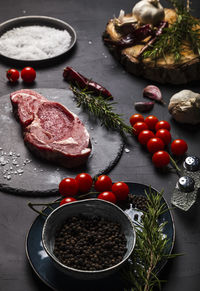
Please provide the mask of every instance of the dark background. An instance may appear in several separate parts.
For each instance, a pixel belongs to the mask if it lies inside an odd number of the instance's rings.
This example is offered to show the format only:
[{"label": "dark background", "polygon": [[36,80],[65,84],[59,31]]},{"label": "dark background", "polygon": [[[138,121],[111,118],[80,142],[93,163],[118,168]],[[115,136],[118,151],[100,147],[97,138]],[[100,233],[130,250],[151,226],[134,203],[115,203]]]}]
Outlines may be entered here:
[{"label": "dark background", "polygon": [[[144,79],[135,77],[125,72],[123,68],[109,53],[102,41],[101,36],[105,28],[107,21],[115,15],[118,16],[120,9],[124,9],[128,14],[136,1],[120,0],[116,1],[106,0],[97,1],[87,0],[56,0],[36,0],[32,1],[20,0],[16,1],[10,0],[1,0],[0,15],[0,23],[17,16],[36,15],[43,15],[58,18],[71,24],[77,32],[77,43],[74,49],[64,58],[58,62],[41,67],[36,66],[37,78],[34,84],[29,88],[68,88],[68,84],[63,80],[62,73],[65,66],[70,65],[85,75],[102,84],[111,91],[117,103],[116,110],[124,115],[124,119],[128,123],[129,117],[136,112],[134,108],[134,102],[142,100],[142,91],[145,86],[154,83]],[[36,215],[27,206],[27,201],[49,201],[53,198],[38,198],[22,197],[0,192],[0,291],[25,291],[49,290],[33,273],[25,255],[25,241],[26,235]],[[200,212],[199,198],[196,203],[189,212],[185,213],[177,209],[173,210],[176,230],[175,253],[184,253],[184,255],[173,260],[168,263],[161,274],[161,278],[168,280],[161,288],[165,291],[198,291],[200,280],[200,262],[199,258],[200,238]],[[117,166],[109,173],[113,181],[121,180],[151,185],[159,190],[164,189],[166,199],[170,204],[170,198],[178,176],[174,172],[161,173],[154,168],[151,162],[150,155],[140,147],[136,140],[131,139],[126,146],[130,151],[129,153],[124,152]],[[187,141],[189,148],[189,154],[200,155],[199,145],[200,141],[199,128],[183,126],[174,122],[169,115],[167,108],[156,104],[151,113],[160,118],[171,122],[173,138],[182,138]],[[20,81],[16,86],[8,83],[6,77],[6,70],[17,65],[0,62],[0,88],[1,96],[22,88],[28,87]],[[200,92],[200,85],[198,81],[189,85],[176,86],[168,85],[159,85],[167,105],[172,95],[182,89],[189,88],[196,92]],[[199,1],[193,0],[193,15],[198,16],[200,6]],[[66,290],[73,290],[72,286],[66,286]],[[167,2],[161,1],[164,6]]]}]

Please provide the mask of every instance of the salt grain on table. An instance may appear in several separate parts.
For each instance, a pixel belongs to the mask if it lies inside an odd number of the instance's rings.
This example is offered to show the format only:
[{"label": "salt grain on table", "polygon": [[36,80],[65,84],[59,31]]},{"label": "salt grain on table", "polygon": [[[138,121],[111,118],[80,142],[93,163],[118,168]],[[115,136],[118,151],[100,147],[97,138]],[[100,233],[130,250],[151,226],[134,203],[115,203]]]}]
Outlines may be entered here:
[{"label": "salt grain on table", "polygon": [[127,154],[128,152],[129,154],[130,150],[126,148],[124,149]]},{"label": "salt grain on table", "polygon": [[71,41],[71,37],[69,33],[65,30],[61,30],[45,26],[34,25],[32,26],[27,26],[15,28],[4,33],[0,38],[0,53],[5,56],[16,59],[23,60],[38,60],[50,58],[54,57],[63,53],[69,46]]},{"label": "salt grain on table", "polygon": [[27,158],[22,162],[20,158],[21,157],[20,153],[16,153],[12,151],[9,151],[7,154],[1,147],[0,149],[2,152],[1,151],[0,162],[0,175],[2,172],[4,179],[11,180],[14,175],[21,176],[25,172],[27,165],[27,164],[31,163],[31,160]]}]

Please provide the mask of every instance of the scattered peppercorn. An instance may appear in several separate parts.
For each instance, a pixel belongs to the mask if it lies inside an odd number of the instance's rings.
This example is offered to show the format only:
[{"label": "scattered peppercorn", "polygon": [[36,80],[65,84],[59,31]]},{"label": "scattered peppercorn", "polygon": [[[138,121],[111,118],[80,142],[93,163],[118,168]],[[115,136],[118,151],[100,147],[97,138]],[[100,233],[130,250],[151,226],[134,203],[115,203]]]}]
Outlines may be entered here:
[{"label": "scattered peppercorn", "polygon": [[147,198],[144,196],[141,195],[137,196],[139,195],[134,195],[130,194],[129,196],[129,200],[131,204],[132,203],[134,207],[134,208],[138,208],[138,209],[146,212],[148,208],[147,207]]},{"label": "scattered peppercorn", "polygon": [[80,215],[68,218],[58,231],[55,238],[54,253],[60,262],[70,267],[81,270],[86,270],[90,271],[106,269],[120,262],[123,258],[126,251],[126,240],[125,236],[122,232],[119,224],[97,216],[88,216]]}]

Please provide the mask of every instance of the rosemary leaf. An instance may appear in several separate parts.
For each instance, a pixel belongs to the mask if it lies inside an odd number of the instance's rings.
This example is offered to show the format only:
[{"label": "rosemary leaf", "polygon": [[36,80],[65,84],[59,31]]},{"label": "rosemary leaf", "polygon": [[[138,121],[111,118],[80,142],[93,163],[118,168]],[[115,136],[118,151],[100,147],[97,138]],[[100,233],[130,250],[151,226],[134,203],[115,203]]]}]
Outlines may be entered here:
[{"label": "rosemary leaf", "polygon": [[76,101],[78,107],[82,107],[87,110],[91,113],[101,121],[101,125],[104,125],[107,129],[111,129],[119,131],[122,134],[126,133],[133,134],[133,130],[132,127],[127,125],[123,120],[121,115],[114,112],[113,109],[113,105],[117,103],[115,102],[110,102],[106,101],[103,97],[99,96],[95,97],[90,94],[90,93],[83,89],[80,89],[76,87],[71,85],[71,88],[75,96]]},{"label": "rosemary leaf", "polygon": [[158,37],[156,42],[151,46],[142,54],[143,58],[150,58],[156,60],[161,57],[166,56],[166,54],[172,54],[176,63],[180,61],[182,57],[182,53],[184,50],[184,43],[187,42],[190,49],[195,53],[200,54],[200,30],[196,27],[200,25],[200,21],[196,18],[193,17],[190,13],[190,1],[187,1],[187,7],[184,6],[184,2],[180,0],[168,0],[172,5],[176,11],[177,15],[177,19],[174,23],[170,24],[168,28],[163,29],[163,33]]},{"label": "rosemary leaf", "polygon": [[160,193],[152,193],[151,188],[150,188],[148,193],[146,193],[148,203],[147,207],[148,211],[143,214],[142,224],[140,227],[136,226],[136,235],[137,239],[135,248],[131,257],[131,262],[127,262],[127,263],[121,271],[122,277],[125,281],[129,283],[130,288],[124,290],[135,291],[151,291],[156,287],[161,288],[161,283],[164,282],[157,277],[157,269],[158,263],[162,261],[167,259],[176,257],[176,254],[167,254],[166,249],[168,246],[169,242],[167,238],[163,236],[162,229],[167,222],[160,225],[158,223],[159,216],[168,210],[166,206],[162,201],[163,191]]}]

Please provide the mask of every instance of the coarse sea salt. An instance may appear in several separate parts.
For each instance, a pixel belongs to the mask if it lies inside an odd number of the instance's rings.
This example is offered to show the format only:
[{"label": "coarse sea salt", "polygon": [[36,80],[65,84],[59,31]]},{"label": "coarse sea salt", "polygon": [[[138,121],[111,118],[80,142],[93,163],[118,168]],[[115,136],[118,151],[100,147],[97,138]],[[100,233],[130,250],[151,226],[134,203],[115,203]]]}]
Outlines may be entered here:
[{"label": "coarse sea salt", "polygon": [[5,56],[11,58],[22,60],[40,60],[54,57],[63,53],[67,50],[70,45],[71,39],[70,34],[65,30],[60,30],[55,28],[44,26],[35,25],[31,26],[17,27],[10,30],[3,34],[0,38],[0,53]]}]

